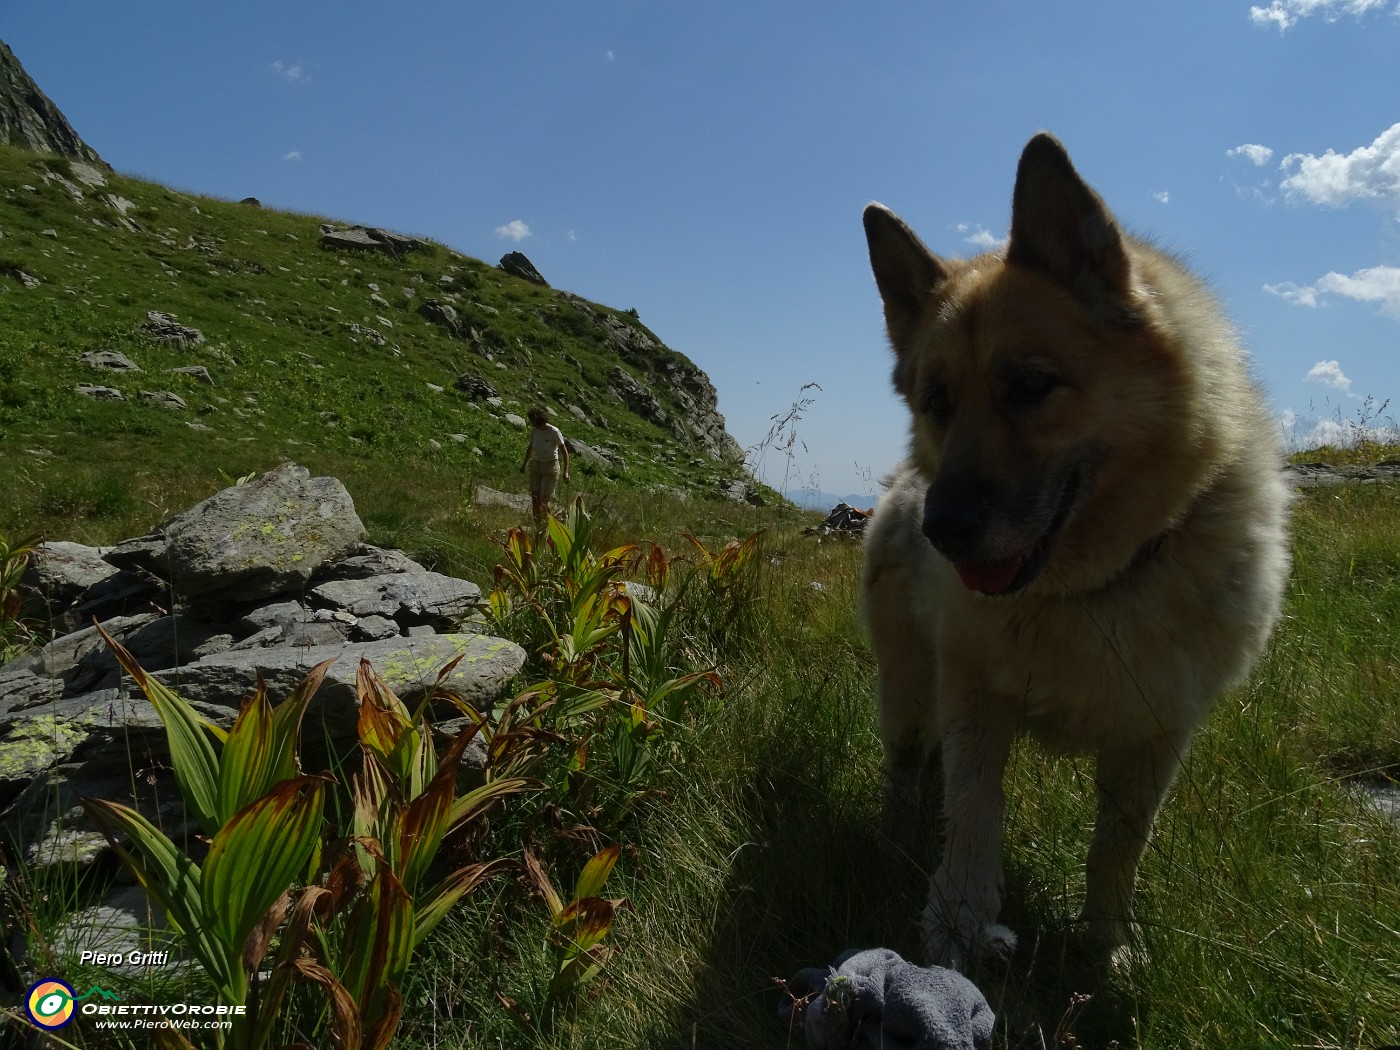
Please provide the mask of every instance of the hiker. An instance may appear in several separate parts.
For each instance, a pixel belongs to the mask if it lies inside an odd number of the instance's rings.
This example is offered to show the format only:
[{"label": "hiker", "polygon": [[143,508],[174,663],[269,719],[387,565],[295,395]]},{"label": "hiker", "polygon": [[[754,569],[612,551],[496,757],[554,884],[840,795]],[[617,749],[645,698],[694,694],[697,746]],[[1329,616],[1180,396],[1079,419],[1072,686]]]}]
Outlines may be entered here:
[{"label": "hiker", "polygon": [[537,527],[542,525],[549,512],[549,503],[557,485],[560,471],[559,456],[563,456],[563,479],[569,482],[569,453],[562,434],[559,429],[551,424],[548,411],[540,406],[529,410],[528,419],[532,427],[520,472],[528,472],[528,484],[532,502],[532,513]]}]

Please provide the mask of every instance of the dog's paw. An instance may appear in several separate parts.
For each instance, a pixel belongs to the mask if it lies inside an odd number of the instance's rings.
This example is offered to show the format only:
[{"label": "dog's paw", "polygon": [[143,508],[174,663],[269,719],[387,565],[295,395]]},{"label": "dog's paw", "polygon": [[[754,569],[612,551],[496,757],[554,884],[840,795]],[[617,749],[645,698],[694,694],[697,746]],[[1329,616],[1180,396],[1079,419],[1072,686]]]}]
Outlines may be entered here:
[{"label": "dog's paw", "polygon": [[[974,963],[1005,965],[1014,955],[1018,942],[1014,932],[1001,924],[964,921],[955,928],[944,922],[941,910],[929,906],[922,917],[922,955],[926,964],[946,967],[964,972]],[[965,920],[971,918],[964,913]]]}]

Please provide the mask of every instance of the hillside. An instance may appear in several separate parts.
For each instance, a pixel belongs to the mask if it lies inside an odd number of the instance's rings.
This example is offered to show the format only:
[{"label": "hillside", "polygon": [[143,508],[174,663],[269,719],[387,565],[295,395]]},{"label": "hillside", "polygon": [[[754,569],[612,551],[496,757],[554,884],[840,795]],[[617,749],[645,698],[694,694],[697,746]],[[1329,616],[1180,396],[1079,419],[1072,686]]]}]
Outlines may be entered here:
[{"label": "hillside", "polygon": [[525,430],[519,419],[536,402],[549,408],[568,437],[586,445],[574,453],[575,482],[592,494],[660,489],[674,498],[719,497],[737,481],[746,492],[741,449],[725,430],[710,380],[689,359],[665,346],[637,317],[516,276],[430,241],[180,192],[74,159],[0,146],[0,482],[11,498],[0,505],[0,530],[43,529],[53,535],[102,534],[82,524],[95,518],[131,516],[143,501],[155,505],[210,491],[224,479],[293,458],[318,472],[350,477],[418,479],[436,500],[447,480],[469,500],[477,482],[517,487]]}]

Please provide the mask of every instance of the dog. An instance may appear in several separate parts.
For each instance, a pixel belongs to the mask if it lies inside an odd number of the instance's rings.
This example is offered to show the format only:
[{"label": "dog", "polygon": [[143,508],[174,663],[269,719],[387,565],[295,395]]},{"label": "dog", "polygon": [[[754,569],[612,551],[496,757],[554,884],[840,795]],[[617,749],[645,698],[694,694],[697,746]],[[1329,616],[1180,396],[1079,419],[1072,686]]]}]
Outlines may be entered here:
[{"label": "dog", "polygon": [[1245,678],[1278,619],[1289,567],[1287,486],[1277,429],[1250,378],[1246,354],[1210,293],[1178,260],[1125,233],[1053,136],[1041,133],[1027,143],[1018,165],[1006,248],[965,260],[938,257],[892,212],[873,202],[862,217],[894,359],[893,384],[912,414],[909,456],[893,473],[866,532],[861,598],[878,668],[879,723],[885,752],[885,816],[896,839],[916,835],[941,783],[944,844],[921,919],[925,960],[964,969],[972,959],[1014,951],[1014,935],[1000,925],[1003,774],[1015,736],[1026,730],[1055,753],[1094,752],[1097,804],[1081,918],[1090,936],[1118,961],[1134,953],[1132,891],[1155,818],[1199,724],[1220,694]]}]

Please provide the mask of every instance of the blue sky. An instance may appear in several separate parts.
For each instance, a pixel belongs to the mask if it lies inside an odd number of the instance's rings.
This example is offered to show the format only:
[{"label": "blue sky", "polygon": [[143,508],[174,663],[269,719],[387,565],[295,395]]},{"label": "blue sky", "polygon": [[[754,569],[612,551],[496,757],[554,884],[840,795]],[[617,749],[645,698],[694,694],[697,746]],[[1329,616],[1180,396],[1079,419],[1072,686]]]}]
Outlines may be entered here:
[{"label": "blue sky", "polygon": [[869,494],[902,454],[908,421],[889,388],[889,356],[859,218],[872,198],[895,209],[941,254],[970,255],[1005,235],[1016,157],[1032,133],[1052,130],[1127,227],[1185,255],[1214,287],[1242,332],[1275,412],[1301,441],[1366,415],[1366,398],[1396,400],[1386,417],[1400,413],[1400,0],[1228,0],[934,3],[755,0],[684,4],[660,0],[542,0],[518,4],[407,0],[247,0],[237,5],[191,0],[0,0],[0,35],[87,141],[119,170],[191,191],[388,227],[432,238],[493,263],[508,250],[523,250],[553,285],[619,308],[635,307],[646,324],[711,375],[731,431],[745,447],[761,442],[773,416],[807,397],[791,459],[770,447],[760,465],[772,484]]}]

